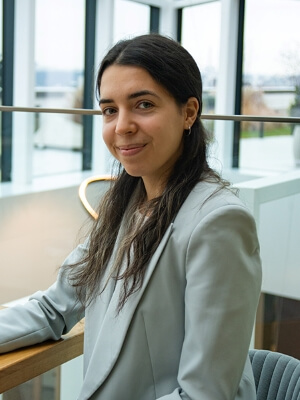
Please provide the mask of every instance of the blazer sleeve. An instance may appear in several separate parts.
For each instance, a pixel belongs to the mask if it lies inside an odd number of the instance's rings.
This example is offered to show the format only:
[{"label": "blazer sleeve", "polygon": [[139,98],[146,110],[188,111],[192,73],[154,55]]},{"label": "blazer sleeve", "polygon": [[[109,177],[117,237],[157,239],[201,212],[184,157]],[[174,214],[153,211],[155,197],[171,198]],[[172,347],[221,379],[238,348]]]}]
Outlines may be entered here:
[{"label": "blazer sleeve", "polygon": [[63,273],[65,265],[79,261],[82,257],[87,247],[87,243],[77,247],[67,258],[61,268],[56,282],[44,292],[40,291],[31,296],[28,302],[22,305],[18,305],[0,310],[0,353],[4,353],[19,348],[39,343],[49,339],[58,340],[61,336],[69,331],[77,322],[83,318],[84,312],[81,305],[77,300],[76,291],[70,284],[68,280],[67,274]]},{"label": "blazer sleeve", "polygon": [[249,348],[261,285],[261,264],[259,254],[259,247],[254,219],[243,206],[229,205],[218,208],[206,216],[193,231],[189,241],[186,256],[185,328],[185,336],[181,356],[178,375],[178,389],[170,395],[162,396],[161,400],[187,399],[192,400],[232,400],[237,395]]}]

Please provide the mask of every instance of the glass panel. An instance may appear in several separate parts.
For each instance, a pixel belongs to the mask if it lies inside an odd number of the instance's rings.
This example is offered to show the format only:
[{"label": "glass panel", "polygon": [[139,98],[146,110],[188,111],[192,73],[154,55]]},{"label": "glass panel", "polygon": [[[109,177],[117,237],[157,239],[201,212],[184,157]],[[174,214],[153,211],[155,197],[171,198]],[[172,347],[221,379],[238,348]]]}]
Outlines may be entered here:
[{"label": "glass panel", "polygon": [[60,366],[47,372],[12,389],[4,393],[3,394],[3,400],[57,400],[61,397],[59,396],[60,382]]},{"label": "glass panel", "polygon": [[[36,107],[65,108],[82,108],[83,75],[84,63],[84,27],[85,5],[84,0],[36,0],[36,26],[35,43],[36,53],[35,57],[36,67]],[[56,114],[36,114],[35,121],[35,130],[34,139],[35,153],[33,169],[33,176],[38,176],[49,173],[63,172],[81,170],[82,130],[81,117],[76,115]]]},{"label": "glass panel", "polygon": [[33,176],[38,177],[55,174],[72,172],[81,170],[82,156],[81,150],[83,139],[83,131],[81,123],[74,122],[81,116],[76,115],[54,114],[47,114],[36,114],[35,118],[39,125],[38,129],[34,133],[33,171]]},{"label": "glass panel", "polygon": [[[252,176],[253,178],[263,176],[274,175],[281,172],[285,172],[297,168],[300,164],[300,125],[274,122],[241,122],[240,157],[239,169],[230,170],[225,172],[230,174],[229,181],[233,175],[233,182],[236,178],[240,181],[239,175]],[[204,120],[203,123],[210,133],[214,135],[213,143],[210,154],[211,166],[219,171],[223,169],[220,160],[219,152],[224,143],[231,134],[233,125],[233,121],[214,121],[214,125],[211,120]]]},{"label": "glass panel", "polygon": [[246,2],[245,17],[244,50],[244,69],[243,73],[244,87],[243,113],[247,114],[276,115],[290,115],[292,103],[296,101],[295,94],[300,95],[300,32],[297,27],[300,13],[300,2],[291,0],[253,0]]},{"label": "glass panel", "polygon": [[81,151],[82,135],[83,134],[81,124],[72,121],[73,115],[69,114],[39,113],[15,112],[13,118],[14,118],[15,136],[13,152],[13,164],[15,172],[14,176],[17,182],[30,182],[32,177],[36,178],[56,174],[61,174],[80,171],[81,167],[82,155]]},{"label": "glass panel", "polygon": [[294,168],[300,164],[300,125],[291,126],[291,124],[262,122],[243,122],[241,125],[242,128],[240,144],[240,168],[245,169],[254,169],[264,171],[267,173],[273,173],[287,171]]},{"label": "glass panel", "polygon": [[262,311],[260,320],[257,324],[257,328],[259,328],[259,334],[257,339],[256,347],[259,348],[275,351],[292,356],[298,359],[300,358],[300,341],[298,333],[300,326],[300,302],[299,300],[268,294],[262,294],[261,307]]},{"label": "glass panel", "polygon": [[[300,2],[291,0],[252,0],[246,2],[245,17],[244,50],[242,113],[250,115],[265,115],[274,116],[279,115],[300,116],[300,32],[298,28],[298,23],[300,12]],[[281,170],[294,167],[295,161],[293,154],[293,130],[290,125],[276,124],[243,123],[242,130],[241,158],[240,163],[241,167],[254,163],[246,155],[244,148],[245,143],[253,148],[251,153],[258,157],[257,166],[261,165],[261,167],[270,166],[270,161],[267,157],[270,153],[269,146],[273,149],[274,170]],[[245,137],[253,139],[245,141]]]},{"label": "glass panel", "polygon": [[182,44],[192,55],[195,59],[201,71],[203,82],[203,114],[214,113],[215,107],[216,83],[219,66],[219,43],[221,20],[221,4],[219,1],[183,8],[182,19]]},{"label": "glass panel", "polygon": [[115,0],[115,9],[114,32],[114,42],[118,41],[127,37],[137,36],[137,35],[149,33],[150,21],[150,6],[136,3],[136,2],[124,0]]}]

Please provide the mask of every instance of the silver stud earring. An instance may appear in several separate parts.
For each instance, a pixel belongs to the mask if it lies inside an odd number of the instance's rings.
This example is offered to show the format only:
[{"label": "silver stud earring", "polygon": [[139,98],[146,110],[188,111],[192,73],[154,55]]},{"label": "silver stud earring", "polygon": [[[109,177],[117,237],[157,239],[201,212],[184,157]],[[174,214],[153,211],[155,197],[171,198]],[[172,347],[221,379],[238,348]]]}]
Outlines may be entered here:
[{"label": "silver stud earring", "polygon": [[188,131],[186,135],[189,136],[191,133],[191,126],[189,126]]}]

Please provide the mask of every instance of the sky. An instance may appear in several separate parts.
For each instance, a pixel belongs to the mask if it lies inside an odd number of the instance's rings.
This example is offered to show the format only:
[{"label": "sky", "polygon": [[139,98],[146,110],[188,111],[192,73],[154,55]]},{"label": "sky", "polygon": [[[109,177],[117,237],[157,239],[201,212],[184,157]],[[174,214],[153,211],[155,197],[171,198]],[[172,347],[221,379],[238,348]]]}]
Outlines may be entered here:
[{"label": "sky", "polygon": [[[247,0],[247,9],[245,10],[249,12],[249,17],[245,22],[245,52],[244,71],[250,73],[276,74],[287,73],[288,67],[285,62],[284,54],[288,52],[291,53],[300,53],[300,31],[299,27],[300,15],[300,0]],[[300,74],[300,64],[298,73]]]},{"label": "sky", "polygon": [[[244,59],[244,73],[273,75],[274,74],[287,74],[289,69],[284,60],[283,53],[300,53],[300,31],[299,27],[300,13],[300,0],[246,0],[246,9]],[[81,69],[83,64],[84,12],[84,0],[36,0],[37,7],[36,16],[36,28],[38,33],[36,37],[36,62],[38,67],[69,69]],[[183,34],[183,43],[196,59],[201,70],[208,68],[219,69],[219,46],[221,15],[221,6],[220,1],[191,7],[184,9]],[[144,33],[148,31],[149,7],[129,1],[118,0],[116,8],[115,31],[115,40],[125,36]]]}]

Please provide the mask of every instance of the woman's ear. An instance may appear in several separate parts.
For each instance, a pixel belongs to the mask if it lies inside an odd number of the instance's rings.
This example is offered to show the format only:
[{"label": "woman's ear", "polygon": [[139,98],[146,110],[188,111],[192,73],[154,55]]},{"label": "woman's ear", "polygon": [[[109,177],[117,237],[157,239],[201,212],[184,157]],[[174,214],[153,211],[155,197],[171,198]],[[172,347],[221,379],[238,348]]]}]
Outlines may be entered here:
[{"label": "woman's ear", "polygon": [[197,98],[195,97],[190,97],[187,102],[185,106],[185,129],[189,129],[194,123],[198,115],[199,107],[199,103]]}]

